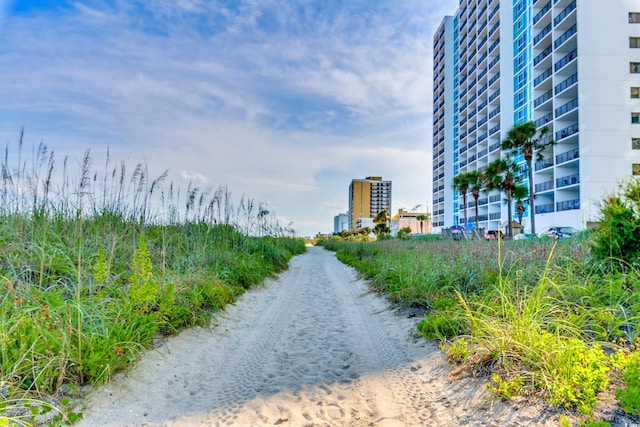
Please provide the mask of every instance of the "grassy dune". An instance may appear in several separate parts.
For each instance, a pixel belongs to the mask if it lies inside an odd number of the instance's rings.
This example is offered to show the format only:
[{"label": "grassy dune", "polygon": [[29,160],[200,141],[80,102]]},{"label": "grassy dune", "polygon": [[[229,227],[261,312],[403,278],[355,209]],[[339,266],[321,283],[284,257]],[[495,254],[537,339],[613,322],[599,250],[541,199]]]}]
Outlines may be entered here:
[{"label": "grassy dune", "polygon": [[82,414],[70,410],[69,399],[78,396],[79,385],[103,383],[116,372],[127,368],[158,334],[172,334],[192,325],[208,325],[212,313],[233,302],[248,288],[286,268],[290,257],[305,251],[304,242],[282,236],[286,232],[264,206],[243,197],[235,205],[227,188],[201,189],[191,184],[182,195],[178,187],[166,182],[167,172],[152,181],[144,164],[137,165],[130,174],[123,163],[113,164],[108,155],[103,171],[93,171],[91,154],[87,152],[77,171],[71,171],[65,158],[63,172],[56,173],[53,153],[41,144],[30,156],[22,155],[20,142],[18,154],[12,157],[5,149],[0,189],[0,424],[30,425],[44,420],[56,424],[72,422]]},{"label": "grassy dune", "polygon": [[572,240],[554,241],[545,239],[507,242],[411,241],[385,240],[374,243],[329,241],[322,244],[333,250],[342,261],[357,268],[375,289],[403,306],[425,307],[427,314],[417,327],[425,338],[438,340],[452,363],[469,372],[489,376],[491,390],[501,399],[507,400],[521,396],[542,396],[560,411],[572,414],[584,425],[598,425],[591,417],[605,391],[615,393],[623,410],[632,416],[640,416],[640,273],[634,268],[619,269],[616,262],[595,259],[591,253],[591,236],[583,235]]}]

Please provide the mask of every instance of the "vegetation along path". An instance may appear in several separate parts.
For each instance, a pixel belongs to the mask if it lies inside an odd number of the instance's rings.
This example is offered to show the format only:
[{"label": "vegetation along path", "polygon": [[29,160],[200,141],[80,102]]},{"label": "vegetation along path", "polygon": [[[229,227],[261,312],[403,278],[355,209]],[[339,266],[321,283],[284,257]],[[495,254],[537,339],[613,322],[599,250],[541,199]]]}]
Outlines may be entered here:
[{"label": "vegetation along path", "polygon": [[369,291],[365,282],[357,279],[354,271],[337,260],[332,252],[316,247],[291,260],[290,268],[275,280],[268,280],[264,287],[250,291],[218,317],[210,330],[194,329],[168,340],[157,349],[146,353],[134,370],[97,390],[90,397],[90,408],[79,425],[150,426],[232,425],[351,426],[526,426],[548,425],[540,414],[492,401],[481,380],[452,380],[443,353],[433,345],[413,336],[416,320],[402,315],[383,299]]}]

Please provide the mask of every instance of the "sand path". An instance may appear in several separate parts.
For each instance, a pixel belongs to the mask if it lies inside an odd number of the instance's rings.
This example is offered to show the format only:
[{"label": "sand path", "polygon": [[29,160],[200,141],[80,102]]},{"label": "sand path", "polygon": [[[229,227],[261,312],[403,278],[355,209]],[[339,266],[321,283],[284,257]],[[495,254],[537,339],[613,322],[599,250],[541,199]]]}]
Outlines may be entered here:
[{"label": "sand path", "polygon": [[321,248],[309,248],[307,253],[292,259],[289,269],[276,280],[268,280],[264,287],[250,291],[216,319],[216,326],[208,330],[194,328],[170,339],[157,349],[145,353],[135,369],[92,393],[82,426],[435,426],[530,426],[547,425],[533,414],[491,401],[482,382],[473,380],[451,380],[442,352],[432,344],[412,336],[416,321],[399,315],[380,297],[369,292],[365,283],[357,279],[353,270],[339,262],[332,253]]}]

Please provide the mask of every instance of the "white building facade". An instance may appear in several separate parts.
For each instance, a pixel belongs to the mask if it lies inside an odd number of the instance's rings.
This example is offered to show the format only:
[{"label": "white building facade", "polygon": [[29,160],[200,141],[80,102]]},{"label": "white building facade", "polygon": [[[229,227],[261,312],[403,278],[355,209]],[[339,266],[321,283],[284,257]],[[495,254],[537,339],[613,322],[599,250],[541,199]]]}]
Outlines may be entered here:
[{"label": "white building facade", "polygon": [[[531,120],[539,127],[547,126],[556,144],[542,152],[544,159],[533,164],[536,224],[537,231],[549,225],[573,226],[581,229],[599,217],[598,203],[607,195],[616,190],[620,181],[635,174],[640,176],[640,2],[636,0],[462,0],[455,16],[445,18],[434,36],[433,220],[434,230],[464,224],[462,197],[452,189],[453,177],[459,173],[483,169],[488,163],[505,154],[499,146],[512,125]],[[494,229],[506,223],[507,209],[501,193],[482,191],[479,202],[479,227]],[[469,196],[467,202],[467,228],[475,227],[475,201]],[[522,183],[528,185],[526,165],[520,155]],[[528,232],[531,213],[527,207],[523,223]]]}]

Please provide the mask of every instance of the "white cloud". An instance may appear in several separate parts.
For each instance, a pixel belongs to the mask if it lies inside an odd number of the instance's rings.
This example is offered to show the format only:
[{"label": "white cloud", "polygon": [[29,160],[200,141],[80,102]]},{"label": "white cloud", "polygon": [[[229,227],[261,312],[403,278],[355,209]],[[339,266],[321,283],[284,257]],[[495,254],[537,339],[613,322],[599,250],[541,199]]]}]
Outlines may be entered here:
[{"label": "white cloud", "polygon": [[206,176],[197,172],[182,170],[180,174],[180,177],[185,180],[191,181],[195,181],[199,184],[204,185],[208,184],[209,180]]},{"label": "white cloud", "polygon": [[166,169],[179,170],[175,179],[196,181],[202,185],[227,185],[236,194],[245,194],[268,203],[306,235],[330,230],[334,214],[346,210],[347,189],[351,179],[378,174],[394,181],[394,204],[419,204],[430,198],[431,46],[433,32],[444,14],[455,10],[456,0],[443,0],[435,4],[414,0],[399,3],[385,0],[376,3],[299,1],[253,1],[225,2],[194,0],[122,1],[108,6],[100,0],[76,3],[76,12],[54,16],[35,13],[27,17],[12,17],[0,41],[0,91],[5,95],[0,110],[0,142],[13,141],[20,126],[25,125],[27,137],[44,140],[58,152],[66,148],[79,153],[88,145],[99,152],[110,145],[111,151],[135,162],[145,159],[156,176]]}]

